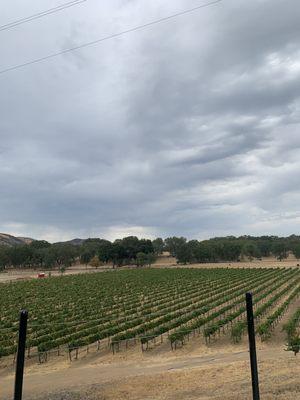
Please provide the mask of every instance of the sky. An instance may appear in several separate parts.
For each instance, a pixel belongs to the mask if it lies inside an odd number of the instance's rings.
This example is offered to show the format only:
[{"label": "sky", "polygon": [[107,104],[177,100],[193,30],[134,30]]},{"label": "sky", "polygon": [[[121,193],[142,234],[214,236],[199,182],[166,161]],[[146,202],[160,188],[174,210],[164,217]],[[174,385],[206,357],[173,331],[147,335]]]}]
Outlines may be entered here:
[{"label": "sky", "polygon": [[[217,236],[252,234],[257,235],[282,235],[299,234],[300,220],[300,2],[296,0],[224,0],[218,3],[158,24],[26,67],[0,74],[0,232],[54,241],[91,237],[116,238],[131,235],[150,238],[176,235],[199,239]],[[16,27],[0,31],[0,71],[57,52],[126,30],[210,2],[191,0],[87,0],[75,6]],[[0,3],[0,26],[64,3],[54,0],[35,1],[12,0]]]}]

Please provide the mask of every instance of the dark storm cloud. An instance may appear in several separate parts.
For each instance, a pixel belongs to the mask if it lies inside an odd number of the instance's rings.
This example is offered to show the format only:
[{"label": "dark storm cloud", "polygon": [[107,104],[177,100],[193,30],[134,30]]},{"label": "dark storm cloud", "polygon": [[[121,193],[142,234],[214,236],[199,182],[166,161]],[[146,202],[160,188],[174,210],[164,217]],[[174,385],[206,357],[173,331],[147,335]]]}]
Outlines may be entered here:
[{"label": "dark storm cloud", "polygon": [[[75,236],[105,236],[111,238],[125,234],[152,235],[185,235],[189,237],[204,237],[222,234],[259,233],[288,234],[299,230],[299,189],[300,54],[298,47],[300,36],[300,6],[296,0],[256,0],[248,3],[229,0],[190,15],[86,49],[0,76],[0,177],[1,187],[0,210],[0,231],[58,240]],[[82,5],[9,31],[0,32],[1,69],[144,23],[201,4],[195,1],[154,2],[117,0],[104,4],[90,0]],[[26,6],[19,0],[1,6],[1,23],[39,11],[32,0]],[[45,9],[58,4],[49,1]]]}]

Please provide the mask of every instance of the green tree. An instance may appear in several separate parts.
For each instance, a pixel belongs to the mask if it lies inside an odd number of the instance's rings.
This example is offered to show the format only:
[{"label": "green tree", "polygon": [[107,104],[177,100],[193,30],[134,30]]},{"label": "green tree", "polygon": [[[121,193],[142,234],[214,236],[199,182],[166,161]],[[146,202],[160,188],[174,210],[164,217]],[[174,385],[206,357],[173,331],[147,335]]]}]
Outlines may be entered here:
[{"label": "green tree", "polygon": [[[119,242],[122,247],[124,254],[123,261],[127,260],[125,261],[128,263],[134,262],[136,258],[137,254],[140,250],[139,245],[139,239],[135,236],[129,236],[124,238]],[[116,240],[115,243],[117,242]]]},{"label": "green tree", "polygon": [[27,266],[31,266],[31,260],[33,253],[32,249],[27,245],[16,245],[18,246],[14,246],[9,249],[9,255],[11,263],[14,267],[16,267],[23,268]]},{"label": "green tree", "polygon": [[177,257],[178,252],[181,247],[182,246],[187,243],[187,239],[183,237],[170,237],[165,239],[165,246],[166,250],[170,252],[170,253],[173,257]]},{"label": "green tree", "polygon": [[80,261],[81,263],[86,265],[87,266],[91,260],[92,258],[92,253],[86,250],[80,255]]},{"label": "green tree", "polygon": [[68,267],[72,265],[75,261],[78,254],[78,250],[71,244],[65,243],[57,243],[46,249],[45,260],[45,265],[48,267],[56,267],[60,268],[61,266]]},{"label": "green tree", "polygon": [[145,266],[147,263],[147,256],[146,254],[142,252],[138,252],[136,256],[136,262],[137,266],[142,267],[140,266]]},{"label": "green tree", "polygon": [[144,252],[146,254],[155,252],[154,251],[153,245],[151,241],[152,240],[147,239],[140,239],[138,243],[138,252]]},{"label": "green tree", "polygon": [[112,249],[112,244],[110,241],[106,240],[102,240],[100,244],[99,245],[98,252],[97,254],[100,261],[104,263],[108,263],[110,261],[110,257]]},{"label": "green tree", "polygon": [[33,252],[31,260],[32,265],[35,269],[37,267],[42,269],[45,263],[45,260],[48,249],[48,247],[41,247],[33,250]]},{"label": "green tree", "polygon": [[9,248],[6,246],[1,246],[0,249],[0,270],[4,270],[6,268],[10,265]]},{"label": "green tree", "polygon": [[260,251],[258,247],[255,243],[254,243],[249,242],[245,244],[242,249],[242,253],[243,255],[248,257],[251,261],[254,258],[259,258],[261,255]]},{"label": "green tree", "polygon": [[33,249],[42,249],[51,247],[51,244],[48,242],[44,240],[35,240],[31,242],[28,246]]},{"label": "green tree", "polygon": [[110,251],[109,259],[112,261],[113,265],[113,267],[117,266],[119,267],[123,265],[125,259],[126,260],[128,256],[128,254],[122,243],[123,242],[115,241],[112,245]]},{"label": "green tree", "polygon": [[256,243],[260,251],[262,257],[269,257],[271,253],[272,247],[272,242],[264,239],[265,240],[258,240]]},{"label": "green tree", "polygon": [[163,253],[164,249],[164,242],[162,238],[157,238],[153,240],[152,243],[155,254],[159,255]]},{"label": "green tree", "polygon": [[296,259],[300,259],[300,243],[295,245],[294,246],[292,250],[293,253]]},{"label": "green tree", "polygon": [[192,246],[188,243],[182,243],[181,246],[178,247],[176,251],[177,257],[177,262],[185,264],[190,263],[193,261],[193,257]]},{"label": "green tree", "polygon": [[64,274],[66,270],[66,269],[65,265],[60,265],[59,270],[61,274]]},{"label": "green tree", "polygon": [[194,249],[194,253],[195,261],[201,263],[209,262],[212,261],[213,257],[213,252],[212,248],[209,244],[205,243],[199,243],[197,247]]},{"label": "green tree", "polygon": [[282,241],[278,241],[274,243],[272,247],[272,251],[273,255],[279,259],[280,261],[286,258],[287,258],[288,252],[287,254],[287,249],[285,243]]},{"label": "green tree", "polygon": [[156,261],[156,257],[155,253],[149,253],[147,254],[146,255],[147,264],[149,267]]}]

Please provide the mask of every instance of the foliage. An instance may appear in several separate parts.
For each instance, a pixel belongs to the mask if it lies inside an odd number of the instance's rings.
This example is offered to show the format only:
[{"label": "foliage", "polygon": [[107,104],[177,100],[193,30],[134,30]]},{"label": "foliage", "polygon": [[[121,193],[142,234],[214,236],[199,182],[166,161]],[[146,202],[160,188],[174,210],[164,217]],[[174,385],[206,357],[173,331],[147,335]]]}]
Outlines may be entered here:
[{"label": "foliage", "polygon": [[101,264],[99,259],[98,256],[94,256],[90,261],[90,265],[95,268],[98,269]]},{"label": "foliage", "polygon": [[129,265],[131,264],[140,265],[140,260],[136,259],[139,252],[148,255],[146,264],[151,265],[154,260],[154,256],[160,255],[163,251],[169,251],[171,255],[177,258],[177,262],[185,264],[189,263],[224,262],[239,261],[243,256],[251,259],[273,255],[282,261],[292,251],[296,258],[300,258],[300,236],[292,235],[286,238],[280,238],[276,236],[265,236],[259,237],[247,236],[233,237],[235,236],[221,237],[201,241],[195,240],[188,241],[185,237],[169,237],[164,240],[160,237],[154,240],[140,239],[135,236],[130,236],[111,242],[107,240],[96,238],[85,239],[80,245],[74,245],[68,242],[51,244],[45,241],[34,241],[30,244],[20,245],[9,247],[4,246],[0,247],[0,269],[4,269],[10,266],[17,268],[58,268],[62,265],[67,267],[78,261],[87,265],[96,255],[103,264],[111,263],[115,266]]},{"label": "foliage", "polygon": [[137,252],[136,258],[137,266],[143,266],[147,264],[147,255],[145,253],[141,252],[139,252],[138,254]]},{"label": "foliage", "polygon": [[300,243],[295,245],[294,245],[292,249],[292,251],[296,259],[300,259]]},{"label": "foliage", "polygon": [[287,351],[293,351],[295,356],[299,353],[300,349],[300,336],[299,335],[292,337],[289,341]]},{"label": "foliage", "polygon": [[[29,312],[28,333],[28,347],[38,347],[42,352],[63,345],[68,345],[72,348],[89,344],[109,337],[113,343],[138,337],[145,344],[170,331],[170,343],[184,343],[186,337],[201,329],[205,336],[209,340],[222,332],[228,325],[232,326],[232,336],[240,339],[245,330],[245,291],[253,291],[256,319],[272,310],[271,319],[275,316],[275,305],[279,313],[285,303],[280,303],[282,298],[286,301],[296,296],[299,289],[300,271],[296,269],[222,269],[156,269],[147,268],[103,273],[53,277],[49,279],[18,282],[2,284],[0,295],[1,334],[0,339],[0,356],[14,353],[16,346],[18,323],[18,309],[27,308]],[[294,328],[287,331],[294,337],[299,322],[294,318]],[[143,253],[143,261],[147,255]]]},{"label": "foliage", "polygon": [[162,238],[156,238],[156,239],[152,241],[153,249],[154,253],[158,255],[162,254],[165,248],[165,246],[164,242]]},{"label": "foliage", "polygon": [[272,247],[272,253],[280,260],[287,258],[287,248],[284,242],[280,241],[278,241],[274,243]]}]

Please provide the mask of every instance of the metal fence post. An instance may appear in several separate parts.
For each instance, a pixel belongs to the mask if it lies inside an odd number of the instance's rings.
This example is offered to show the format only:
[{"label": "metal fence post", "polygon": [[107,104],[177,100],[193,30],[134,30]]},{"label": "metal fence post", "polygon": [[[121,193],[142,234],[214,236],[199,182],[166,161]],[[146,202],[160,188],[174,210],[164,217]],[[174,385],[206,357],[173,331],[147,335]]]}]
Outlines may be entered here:
[{"label": "metal fence post", "polygon": [[248,328],[249,346],[250,354],[251,370],[252,384],[253,400],[260,400],[259,387],[258,373],[257,360],[256,350],[255,335],[254,323],[253,308],[252,293],[246,293],[247,318]]},{"label": "metal fence post", "polygon": [[23,379],[24,369],[25,350],[26,342],[27,324],[28,316],[28,312],[25,310],[21,310],[20,314],[19,333],[18,346],[17,357],[16,370],[15,379],[15,383],[14,400],[22,400]]}]

